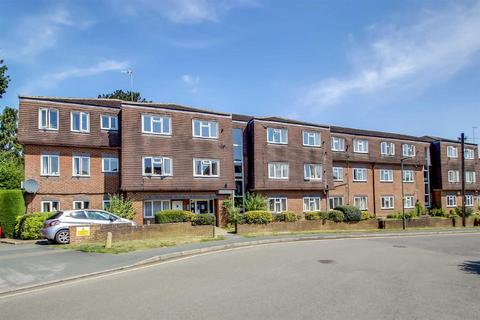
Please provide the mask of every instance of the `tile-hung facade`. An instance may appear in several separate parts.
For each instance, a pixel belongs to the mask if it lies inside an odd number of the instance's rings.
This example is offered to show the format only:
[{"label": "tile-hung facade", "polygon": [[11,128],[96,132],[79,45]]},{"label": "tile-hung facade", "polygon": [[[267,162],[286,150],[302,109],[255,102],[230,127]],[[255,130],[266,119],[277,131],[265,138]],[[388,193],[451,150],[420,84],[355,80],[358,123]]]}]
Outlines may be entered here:
[{"label": "tile-hung facade", "polygon": [[[247,191],[252,191],[265,195],[268,200],[268,210],[272,212],[292,211],[299,213],[310,211],[325,211],[342,204],[354,205],[381,217],[402,210],[402,184],[404,189],[404,205],[407,211],[412,209],[417,201],[423,205],[450,208],[461,204],[460,189],[460,145],[456,141],[427,137],[417,137],[381,132],[326,126],[273,117],[263,118],[217,112],[170,104],[125,102],[117,100],[34,97],[20,97],[19,110],[19,139],[25,148],[25,178],[39,181],[39,191],[27,196],[28,212],[104,207],[110,194],[121,193],[133,200],[136,211],[135,221],[140,224],[154,222],[154,212],[170,209],[190,210],[195,213],[215,213],[220,224],[225,223],[225,215],[222,209],[222,201],[232,197],[238,205],[242,205]],[[477,145],[466,145],[466,206],[478,205],[479,165]]]}]

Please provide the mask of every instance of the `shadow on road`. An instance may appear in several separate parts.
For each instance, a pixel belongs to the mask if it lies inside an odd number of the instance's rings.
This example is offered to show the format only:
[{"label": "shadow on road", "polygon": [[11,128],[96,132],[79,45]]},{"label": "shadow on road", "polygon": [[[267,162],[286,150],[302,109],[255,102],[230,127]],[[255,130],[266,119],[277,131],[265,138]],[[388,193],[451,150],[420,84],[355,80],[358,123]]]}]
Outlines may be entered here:
[{"label": "shadow on road", "polygon": [[458,266],[463,271],[468,273],[480,275],[480,261],[466,261]]}]

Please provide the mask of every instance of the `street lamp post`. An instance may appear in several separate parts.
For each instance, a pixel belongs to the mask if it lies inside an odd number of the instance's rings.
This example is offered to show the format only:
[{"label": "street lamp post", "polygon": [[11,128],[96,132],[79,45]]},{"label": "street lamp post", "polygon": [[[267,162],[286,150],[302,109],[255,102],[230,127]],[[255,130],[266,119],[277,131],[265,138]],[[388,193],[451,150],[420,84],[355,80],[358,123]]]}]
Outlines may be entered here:
[{"label": "street lamp post", "polygon": [[402,226],[404,231],[406,228],[405,205],[404,200],[405,202],[404,189],[404,164],[403,164],[405,160],[409,159],[409,157],[405,157],[400,159],[401,167],[401,183],[402,201]]}]

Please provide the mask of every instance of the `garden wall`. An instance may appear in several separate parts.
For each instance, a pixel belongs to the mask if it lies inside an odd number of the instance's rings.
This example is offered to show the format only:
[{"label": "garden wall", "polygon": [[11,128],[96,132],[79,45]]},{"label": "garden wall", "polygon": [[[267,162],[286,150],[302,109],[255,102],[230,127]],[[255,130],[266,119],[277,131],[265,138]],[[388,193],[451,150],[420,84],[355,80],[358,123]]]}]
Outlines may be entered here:
[{"label": "garden wall", "polygon": [[[446,228],[454,226],[453,219],[448,218],[430,217],[422,217],[422,218],[407,220],[406,225],[407,228],[432,228],[436,227],[440,228],[444,227]],[[403,224],[402,220],[393,220],[387,219],[383,221],[384,229],[403,229]],[[461,222],[460,225],[461,227]]]}]

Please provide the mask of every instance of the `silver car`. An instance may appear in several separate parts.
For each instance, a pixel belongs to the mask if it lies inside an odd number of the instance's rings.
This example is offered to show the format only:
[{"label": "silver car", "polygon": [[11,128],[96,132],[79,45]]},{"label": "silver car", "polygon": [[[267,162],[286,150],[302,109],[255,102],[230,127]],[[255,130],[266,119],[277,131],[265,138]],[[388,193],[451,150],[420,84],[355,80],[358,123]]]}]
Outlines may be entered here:
[{"label": "silver car", "polygon": [[137,225],[133,221],[119,217],[111,213],[102,210],[86,209],[77,210],[61,211],[54,214],[50,219],[45,221],[43,229],[41,231],[42,236],[47,239],[62,244],[68,244],[70,239],[69,234],[69,227],[72,226],[86,225],[101,224],[124,224]]}]

